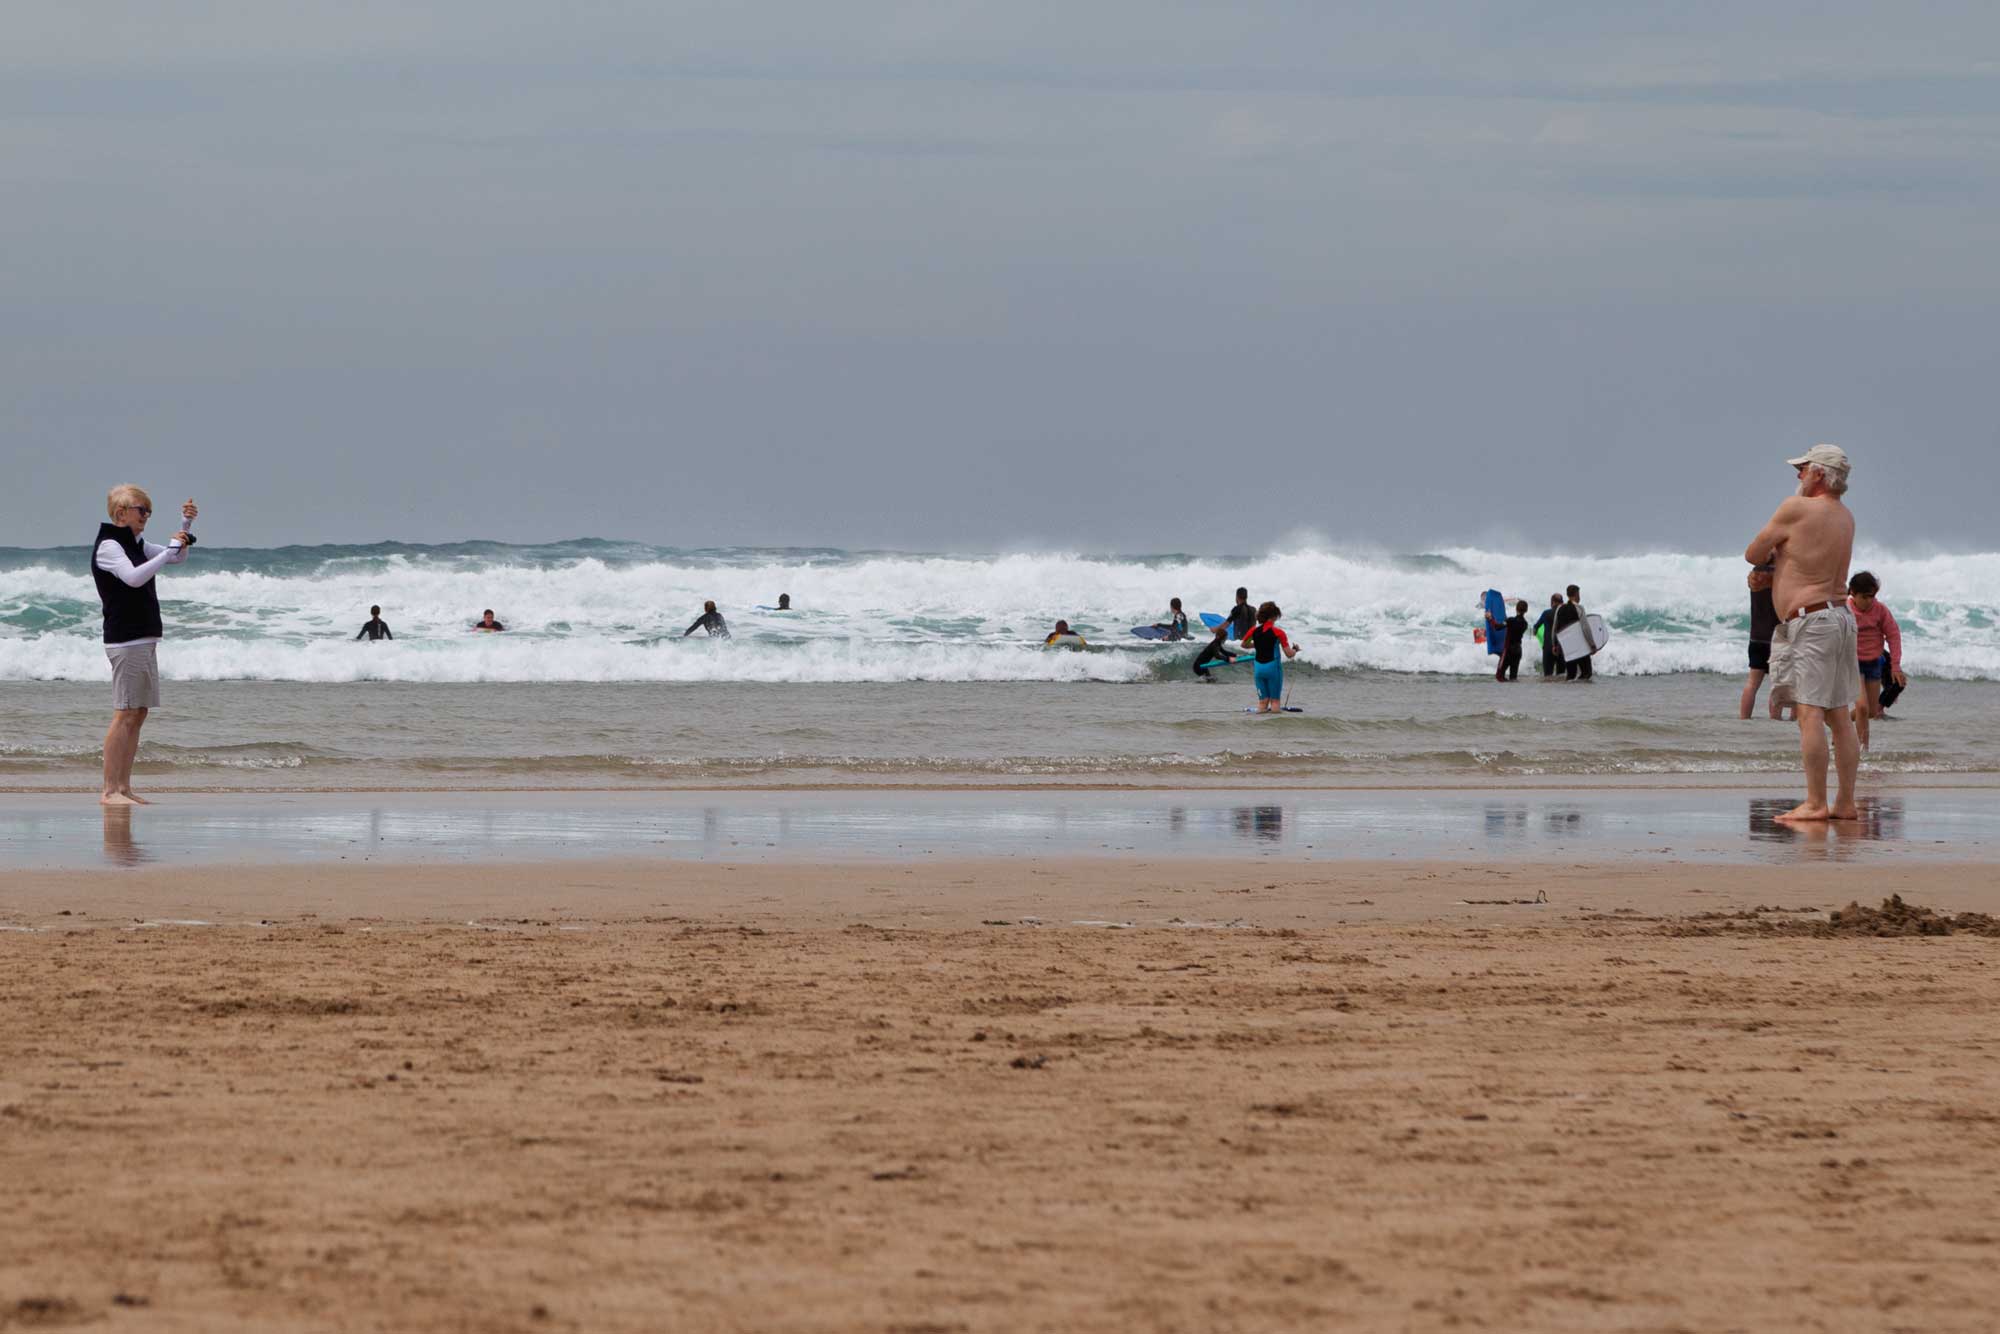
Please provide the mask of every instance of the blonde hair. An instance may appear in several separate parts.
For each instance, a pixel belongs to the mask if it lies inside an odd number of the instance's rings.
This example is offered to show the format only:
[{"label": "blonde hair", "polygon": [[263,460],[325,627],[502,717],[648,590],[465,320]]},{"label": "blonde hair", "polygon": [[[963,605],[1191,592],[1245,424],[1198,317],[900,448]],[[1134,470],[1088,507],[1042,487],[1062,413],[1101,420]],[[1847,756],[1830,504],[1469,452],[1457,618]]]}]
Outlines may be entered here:
[{"label": "blonde hair", "polygon": [[129,506],[138,505],[151,509],[151,498],[145,490],[133,484],[121,484],[110,488],[107,497],[107,508],[108,516],[115,520],[120,510]]}]

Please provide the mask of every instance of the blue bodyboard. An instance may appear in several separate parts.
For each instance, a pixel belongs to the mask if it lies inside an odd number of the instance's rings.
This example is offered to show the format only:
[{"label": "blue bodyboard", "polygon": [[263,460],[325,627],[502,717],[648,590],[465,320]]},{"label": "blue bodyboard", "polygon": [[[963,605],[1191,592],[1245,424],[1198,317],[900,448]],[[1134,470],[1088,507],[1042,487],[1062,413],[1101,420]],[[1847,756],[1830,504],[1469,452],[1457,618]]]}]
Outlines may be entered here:
[{"label": "blue bodyboard", "polygon": [[1227,618],[1217,613],[1199,613],[1199,619],[1208,629],[1213,630],[1224,624]]},{"label": "blue bodyboard", "polygon": [[1487,619],[1481,625],[1485,631],[1487,652],[1492,655],[1504,655],[1507,635],[1504,624],[1508,618],[1505,602],[1501,592],[1490,589],[1483,594],[1483,604]]}]

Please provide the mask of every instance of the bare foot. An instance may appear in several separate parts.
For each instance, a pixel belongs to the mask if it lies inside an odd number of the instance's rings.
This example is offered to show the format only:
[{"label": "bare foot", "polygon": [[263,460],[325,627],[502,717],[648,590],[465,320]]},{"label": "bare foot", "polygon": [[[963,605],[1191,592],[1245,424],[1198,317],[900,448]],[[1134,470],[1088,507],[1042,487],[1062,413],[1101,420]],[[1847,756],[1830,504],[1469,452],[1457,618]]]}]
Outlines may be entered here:
[{"label": "bare foot", "polygon": [[122,789],[121,795],[128,799],[129,803],[141,805],[151,804],[148,799],[141,797],[130,788]]},{"label": "bare foot", "polygon": [[109,807],[127,807],[140,804],[137,799],[125,793],[117,792],[102,794],[100,798],[100,804]]},{"label": "bare foot", "polygon": [[1826,821],[1833,817],[1824,804],[1805,802],[1774,818],[1779,822],[1793,822],[1802,823]]},{"label": "bare foot", "polygon": [[1831,818],[1835,820],[1859,820],[1858,808],[1851,804],[1846,806],[1835,806],[1831,813]]}]

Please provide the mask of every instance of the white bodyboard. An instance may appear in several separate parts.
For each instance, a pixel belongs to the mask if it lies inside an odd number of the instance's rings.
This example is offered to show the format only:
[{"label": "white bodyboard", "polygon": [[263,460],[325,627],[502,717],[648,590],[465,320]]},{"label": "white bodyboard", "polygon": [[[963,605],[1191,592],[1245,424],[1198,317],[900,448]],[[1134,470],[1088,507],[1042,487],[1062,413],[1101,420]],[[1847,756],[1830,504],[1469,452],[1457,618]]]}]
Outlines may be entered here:
[{"label": "white bodyboard", "polygon": [[1558,634],[1557,642],[1565,660],[1575,660],[1589,656],[1605,646],[1609,639],[1609,630],[1602,618],[1595,614],[1588,614],[1567,626]]}]

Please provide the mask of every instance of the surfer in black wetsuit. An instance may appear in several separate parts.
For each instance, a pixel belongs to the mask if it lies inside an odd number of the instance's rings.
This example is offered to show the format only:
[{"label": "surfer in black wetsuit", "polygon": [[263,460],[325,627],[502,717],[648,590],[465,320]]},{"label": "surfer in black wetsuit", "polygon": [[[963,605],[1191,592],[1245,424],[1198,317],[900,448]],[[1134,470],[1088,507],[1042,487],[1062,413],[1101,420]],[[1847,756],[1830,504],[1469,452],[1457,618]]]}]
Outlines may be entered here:
[{"label": "surfer in black wetsuit", "polygon": [[1167,622],[1157,623],[1155,628],[1165,631],[1164,639],[1168,641],[1178,641],[1190,638],[1188,617],[1182,607],[1182,599],[1173,596],[1170,600],[1170,617]]},{"label": "surfer in black wetsuit", "polygon": [[1248,602],[1247,589],[1239,587],[1236,591],[1236,603],[1227,616],[1223,626],[1229,633],[1230,637],[1239,639],[1250,631],[1257,623],[1256,611]]},{"label": "surfer in black wetsuit", "polygon": [[1210,681],[1214,679],[1207,665],[1211,662],[1219,661],[1225,664],[1234,662],[1236,655],[1226,647],[1230,634],[1230,625],[1226,622],[1215,628],[1213,639],[1201,651],[1193,661],[1192,670],[1200,681]]},{"label": "surfer in black wetsuit", "polygon": [[1549,608],[1544,610],[1532,628],[1541,644],[1541,675],[1546,679],[1554,677],[1559,660],[1554,622],[1554,618],[1563,601],[1562,594],[1551,595]]},{"label": "surfer in black wetsuit", "polygon": [[371,619],[363,625],[355,637],[356,640],[366,639],[372,642],[384,639],[393,640],[393,635],[386,622],[381,619],[379,606],[371,606]]},{"label": "surfer in black wetsuit", "polygon": [[684,631],[683,638],[688,637],[699,629],[705,629],[710,637],[731,637],[723,616],[717,611],[715,601],[704,601],[704,612]]},{"label": "surfer in black wetsuit", "polygon": [[1514,607],[1515,614],[1503,623],[1501,631],[1503,642],[1503,654],[1495,675],[1496,681],[1517,681],[1523,650],[1523,642],[1529,634],[1529,624],[1526,618],[1528,603],[1524,600],[1517,600]]},{"label": "surfer in black wetsuit", "polygon": [[[1568,600],[1558,609],[1554,624],[1558,633],[1563,629],[1584,619],[1585,612],[1580,600],[1580,587],[1574,584],[1567,586]],[[1586,628],[1586,654],[1572,662],[1563,654],[1566,681],[1591,681],[1593,671],[1588,649]]]},{"label": "surfer in black wetsuit", "polygon": [[480,621],[475,623],[472,629],[482,632],[500,632],[505,631],[506,627],[496,619],[494,611],[490,608],[484,610]]}]

